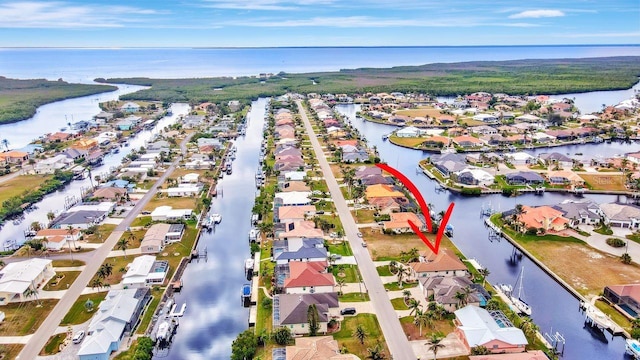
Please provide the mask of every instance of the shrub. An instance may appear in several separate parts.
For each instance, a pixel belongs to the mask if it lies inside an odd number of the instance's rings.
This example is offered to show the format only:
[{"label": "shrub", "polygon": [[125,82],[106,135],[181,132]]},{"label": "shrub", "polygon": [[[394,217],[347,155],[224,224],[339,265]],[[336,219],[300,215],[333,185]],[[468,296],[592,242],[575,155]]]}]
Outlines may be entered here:
[{"label": "shrub", "polygon": [[606,241],[606,243],[610,246],[615,247],[613,248],[618,248],[622,247],[626,245],[626,243],[624,240],[617,238],[608,238]]},{"label": "shrub", "polygon": [[481,189],[476,187],[472,188],[463,187],[461,191],[461,194],[467,196],[477,196],[481,195]]}]

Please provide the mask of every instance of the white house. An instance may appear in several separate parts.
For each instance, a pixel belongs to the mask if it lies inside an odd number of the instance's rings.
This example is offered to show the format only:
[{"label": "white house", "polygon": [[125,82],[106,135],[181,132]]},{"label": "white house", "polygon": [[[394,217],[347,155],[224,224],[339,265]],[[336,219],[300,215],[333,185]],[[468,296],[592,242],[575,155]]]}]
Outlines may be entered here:
[{"label": "white house", "polygon": [[199,177],[200,175],[196,173],[189,173],[185,175],[180,178],[181,183],[196,183],[199,181]]},{"label": "white house", "polygon": [[478,114],[473,116],[473,120],[480,121],[487,123],[494,123],[498,121],[498,119],[495,115],[487,114]]},{"label": "white house", "polygon": [[193,211],[192,209],[174,209],[170,206],[159,206],[152,211],[150,215],[153,221],[182,220],[187,220],[191,218]]},{"label": "white house", "polygon": [[136,112],[140,110],[140,105],[137,104],[132,102],[126,102],[125,104],[121,106],[120,110],[124,112],[131,113]]},{"label": "white house", "polygon": [[36,174],[53,174],[57,170],[65,168],[69,164],[73,162],[73,161],[63,154],[59,154],[50,158],[44,159],[36,163],[34,170]]},{"label": "white house", "polygon": [[405,127],[397,131],[396,132],[396,136],[399,137],[418,137],[423,133],[418,128],[411,126],[407,127]]},{"label": "white house", "polygon": [[36,233],[35,239],[46,239],[46,246],[48,250],[58,251],[62,249],[67,243],[67,241],[72,242],[77,241],[80,233],[78,229],[74,229],[70,231],[67,229],[42,229]]},{"label": "white house", "polygon": [[600,204],[600,208],[604,214],[605,222],[611,225],[611,226],[625,228],[636,229],[640,227],[640,207],[630,205],[614,203],[607,203],[605,204]]},{"label": "white house", "polygon": [[26,301],[32,298],[25,296],[28,289],[37,289],[48,281],[55,273],[52,266],[52,261],[47,259],[33,258],[33,259],[17,262],[7,264],[0,272],[0,305],[7,305],[8,303]]},{"label": "white house", "polygon": [[[203,187],[200,185],[192,185],[188,186],[182,186],[167,188],[166,192],[169,197],[178,197],[197,196],[201,192]],[[188,184],[179,184],[182,185],[190,185]]]},{"label": "white house", "polygon": [[122,285],[126,288],[134,288],[157,285],[161,285],[165,280],[168,270],[168,261],[156,261],[156,256],[147,255],[143,255],[134,259],[128,266],[127,272],[123,277]]},{"label": "white house", "polygon": [[310,198],[312,192],[302,191],[294,191],[290,192],[280,192],[275,194],[274,203],[276,207],[281,206],[292,206],[309,205],[311,201]]},{"label": "white house", "polygon": [[529,114],[525,114],[515,118],[516,121],[523,122],[536,123],[542,121],[540,120],[544,120],[534,115]]},{"label": "white house", "polygon": [[530,154],[529,154],[525,152],[516,152],[512,153],[503,155],[509,160],[512,165],[523,165],[535,163],[537,162],[536,158]]}]

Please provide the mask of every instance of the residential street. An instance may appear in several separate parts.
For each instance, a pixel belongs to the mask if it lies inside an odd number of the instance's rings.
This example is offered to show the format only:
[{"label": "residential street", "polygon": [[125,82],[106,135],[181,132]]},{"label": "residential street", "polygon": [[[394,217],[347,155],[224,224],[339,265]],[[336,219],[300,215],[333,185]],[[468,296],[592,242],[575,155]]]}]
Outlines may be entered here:
[{"label": "residential street", "polygon": [[344,228],[347,239],[350,244],[367,289],[375,312],[393,359],[398,360],[417,359],[398,319],[398,315],[390,303],[388,295],[379,277],[375,266],[367,249],[362,246],[362,239],[358,237],[358,228],[348,208],[346,201],[334,176],[306,113],[299,99],[297,105],[321,169]]},{"label": "residential street", "polygon": [[[29,340],[21,352],[17,359],[35,359],[37,355],[57,329],[61,321],[71,308],[77,299],[83,292],[99,268],[122,235],[145,206],[155,195],[158,188],[174,171],[181,157],[177,156],[173,163],[163,174],[141,200],[139,200],[131,212],[122,221],[104,242],[103,246],[90,253],[92,257],[86,261],[85,268],[57,304],[52,311]],[[180,145],[182,154],[186,154],[186,145],[191,138],[191,134],[183,140]]]}]

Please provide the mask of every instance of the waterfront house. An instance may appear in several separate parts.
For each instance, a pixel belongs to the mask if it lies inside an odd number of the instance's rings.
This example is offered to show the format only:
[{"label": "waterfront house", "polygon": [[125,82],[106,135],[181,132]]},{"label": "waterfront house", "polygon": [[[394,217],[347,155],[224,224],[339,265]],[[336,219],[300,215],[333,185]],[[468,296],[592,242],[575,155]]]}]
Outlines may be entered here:
[{"label": "waterfront house", "polygon": [[611,226],[632,229],[637,229],[640,225],[640,207],[634,205],[630,205],[614,203],[599,204],[604,216],[605,223]]},{"label": "waterfront house", "polygon": [[350,163],[363,162],[369,159],[369,155],[366,151],[359,148],[348,145],[343,146],[342,157],[342,161],[346,163]]},{"label": "waterfront house", "polygon": [[308,205],[312,202],[310,201],[311,192],[306,192],[293,191],[289,192],[279,192],[275,194],[274,203],[274,208],[282,206],[295,206]]},{"label": "waterfront house", "polygon": [[179,242],[182,238],[184,231],[184,224],[166,224],[162,223],[160,224],[155,224],[150,227],[145,234],[141,242],[141,253],[145,254],[158,253],[164,249],[165,245],[176,242]]},{"label": "waterfront house", "polygon": [[523,331],[513,326],[502,312],[498,311],[491,312],[476,306],[468,305],[463,308],[455,311],[454,313],[456,317],[454,321],[456,327],[455,334],[462,342],[468,351],[477,346],[483,346],[488,349],[490,353],[516,353],[525,352],[525,348],[528,343]]},{"label": "waterfront house", "polygon": [[302,239],[309,238],[322,238],[324,235],[323,230],[315,227],[314,221],[299,221],[285,224],[284,232],[280,232],[278,235],[279,239],[287,240],[291,244],[297,243],[301,244]]},{"label": "waterfront house", "polygon": [[558,171],[550,171],[547,173],[547,177],[550,184],[555,185],[562,184],[566,185],[579,186],[584,186],[584,180],[578,175],[572,171],[566,170],[562,170]]},{"label": "waterfront house", "polygon": [[431,135],[433,136],[426,137],[424,142],[422,144],[423,146],[428,147],[435,147],[439,148],[446,147],[450,145],[451,139],[448,137],[436,135]]},{"label": "waterfront house", "polygon": [[88,153],[87,151],[82,149],[76,148],[69,148],[64,151],[61,154],[66,156],[69,160],[76,162],[85,159]]},{"label": "waterfront house", "polygon": [[104,111],[102,111],[93,117],[97,124],[105,124],[113,119],[114,115],[113,113]]},{"label": "waterfront house", "polygon": [[135,258],[127,267],[127,271],[123,277],[122,283],[125,288],[131,288],[150,287],[156,285],[161,285],[164,283],[168,270],[169,265],[166,260],[157,261],[155,256],[149,255],[143,255]]},{"label": "waterfront house", "polygon": [[165,191],[169,197],[190,197],[197,196],[203,189],[203,185],[199,183],[197,184],[180,184],[176,187],[167,188]]},{"label": "waterfront house", "polygon": [[12,302],[20,302],[30,300],[25,294],[28,289],[36,290],[46,283],[49,279],[55,275],[52,265],[52,261],[47,259],[34,258],[32,259],[9,263],[4,266],[0,271],[0,305],[6,305]]},{"label": "waterfront house", "polygon": [[118,289],[110,290],[103,301],[101,302],[86,331],[86,337],[80,346],[77,354],[80,360],[108,360],[112,352],[119,349],[122,341],[127,333],[131,332],[137,323],[145,307],[151,298],[149,289],[145,288],[139,288],[137,289]]},{"label": "waterfront house", "polygon": [[418,128],[412,126],[406,127],[405,127],[396,131],[395,135],[398,137],[403,137],[401,138],[410,137],[418,137],[423,134],[422,133]]},{"label": "waterfront house", "polygon": [[518,220],[522,225],[525,230],[533,228],[534,229],[543,229],[547,232],[559,231],[564,230],[566,225],[569,224],[569,220],[563,217],[563,212],[552,207],[544,205],[545,206],[531,207],[523,204],[522,209],[522,213],[519,215]]},{"label": "waterfront house", "polygon": [[498,118],[494,115],[490,114],[479,114],[472,116],[473,120],[480,121],[481,121],[485,123],[496,123],[498,122]]},{"label": "waterfront house", "polygon": [[276,148],[275,155],[275,160],[278,160],[288,156],[292,156],[301,158],[302,154],[301,150],[294,146],[279,146]]},{"label": "waterfront house", "polygon": [[60,170],[65,168],[69,164],[73,162],[73,161],[69,159],[63,154],[60,154],[55,156],[45,159],[39,161],[35,164],[34,171],[37,174],[53,174],[56,170]]},{"label": "waterfront house", "polygon": [[292,261],[311,262],[326,261],[328,255],[322,238],[301,238],[297,237],[274,241],[273,246],[273,257],[276,261],[276,265],[285,265]]},{"label": "waterfront house", "polygon": [[0,153],[0,164],[21,164],[25,161],[29,160],[29,153],[15,150],[10,150],[12,151],[8,151]]},{"label": "waterfront house", "polygon": [[548,143],[552,142],[557,139],[556,138],[556,137],[543,132],[534,132],[531,136],[531,138],[539,143]]},{"label": "waterfront house", "polygon": [[123,112],[127,113],[131,113],[138,112],[140,109],[140,105],[136,104],[138,103],[131,102],[127,102],[121,106],[120,109]]},{"label": "waterfront house", "polygon": [[283,156],[276,160],[274,164],[274,170],[283,172],[287,171],[291,171],[303,169],[305,165],[305,163],[301,156],[287,155],[288,156]]},{"label": "waterfront house", "polygon": [[288,182],[280,183],[278,184],[279,188],[280,191],[285,192],[290,192],[294,191],[303,192],[307,192],[311,191],[311,188],[303,181],[290,181]]},{"label": "waterfront house", "polygon": [[625,156],[626,159],[630,162],[636,164],[640,164],[640,152],[637,152],[633,153],[627,153]]},{"label": "waterfront house", "polygon": [[[473,282],[467,277],[451,276],[447,277],[439,276],[435,276],[420,279],[419,286],[426,300],[433,296],[433,300],[439,305],[443,306],[450,314],[459,308],[461,302],[455,297],[457,293],[464,293],[466,288],[472,289]],[[484,298],[481,294],[476,291],[472,291],[467,298],[466,305],[480,306],[481,302]]]},{"label": "waterfront house", "polygon": [[339,305],[337,293],[333,292],[331,293],[297,294],[280,294],[274,295],[273,318],[273,327],[276,328],[281,326],[289,328],[292,334],[297,335],[304,335],[309,333],[308,312],[311,305],[315,305],[318,312],[318,333],[327,333],[327,326],[330,316],[330,309],[338,308]]},{"label": "waterfront house", "polygon": [[505,154],[504,157],[507,160],[514,166],[521,165],[533,164],[536,163],[536,158],[530,154],[525,152],[515,152],[513,153]]},{"label": "waterfront house", "polygon": [[306,220],[306,218],[311,217],[316,214],[316,208],[312,205],[304,205],[302,206],[282,206],[278,207],[274,213],[275,218],[274,223],[282,222],[285,223],[293,223]]},{"label": "waterfront house", "polygon": [[163,140],[159,140],[154,142],[146,144],[146,152],[149,153],[159,153],[163,152],[168,154],[170,151],[170,143],[167,141]]},{"label": "waterfront house", "polygon": [[[210,146],[214,149],[219,150],[223,148],[223,144],[222,143],[219,139],[211,138],[198,138],[197,141],[197,145],[200,150],[206,146]],[[199,151],[202,152],[202,150]]]},{"label": "waterfront house", "polygon": [[467,167],[463,170],[455,173],[457,183],[468,185],[489,186],[493,184],[495,180],[494,176],[484,170],[480,168]]},{"label": "waterfront house", "polygon": [[472,136],[464,135],[460,136],[458,136],[453,138],[452,140],[454,144],[460,147],[467,148],[479,147],[483,145],[483,141],[479,139]]},{"label": "waterfront house", "polygon": [[192,217],[193,209],[174,209],[170,206],[159,206],[154,209],[150,214],[152,221],[171,221],[188,220]]},{"label": "waterfront house", "polygon": [[605,215],[601,209],[599,204],[591,200],[587,199],[577,201],[568,199],[552,207],[563,212],[563,217],[570,221],[571,226],[576,226],[581,224],[596,225]]},{"label": "waterfront house", "polygon": [[493,127],[485,125],[481,125],[479,126],[475,126],[468,129],[473,133],[484,135],[493,135],[498,133],[497,129]]},{"label": "waterfront house", "polygon": [[544,183],[544,177],[538,173],[533,171],[516,171],[518,172],[513,172],[506,175],[506,181],[511,185],[532,185],[536,184],[536,185]]},{"label": "waterfront house", "polygon": [[431,156],[430,161],[434,165],[435,169],[441,173],[444,177],[448,177],[452,174],[459,171],[464,170],[468,166],[466,162],[466,158],[463,154],[447,153],[448,154],[436,155]]},{"label": "waterfront house", "polygon": [[538,155],[538,157],[542,163],[548,166],[553,165],[557,165],[562,168],[573,168],[573,160],[567,156],[563,154],[556,152],[551,153],[542,153]]},{"label": "waterfront house", "polygon": [[[332,336],[318,336],[314,337],[295,337],[295,345],[287,346],[285,350],[287,360],[360,360],[360,358],[352,354],[345,354],[341,353],[338,343]],[[281,354],[282,348],[274,348],[272,354],[272,359],[278,359],[277,354]]]},{"label": "waterfront house", "polygon": [[[284,180],[292,181],[302,181],[306,178],[307,174],[305,171],[287,171],[282,174],[281,175]],[[278,180],[279,182],[280,180],[280,176]]]},{"label": "waterfront house", "polygon": [[381,184],[377,184],[375,185],[367,186],[365,192],[365,197],[369,200],[373,198],[388,197],[396,198],[397,197],[405,197],[405,195],[394,186]]},{"label": "waterfront house", "polygon": [[62,132],[55,132],[57,133],[49,134],[45,137],[43,141],[46,143],[53,142],[60,142],[65,141],[71,138],[72,136],[71,134]]},{"label": "waterfront house", "polygon": [[616,306],[624,311],[626,316],[631,318],[640,319],[640,284],[629,284],[625,285],[612,285],[604,287],[603,297]]},{"label": "waterfront house", "polygon": [[461,276],[459,277],[470,276],[467,268],[457,256],[451,251],[447,249],[441,249],[436,255],[430,250],[426,250],[421,253],[420,254],[418,262],[414,262],[409,264],[411,271],[411,278],[418,280],[422,278],[438,276]]},{"label": "waterfront house", "polygon": [[326,261],[314,262],[308,262],[292,261],[288,263],[289,269],[289,275],[284,281],[283,290],[288,294],[302,294],[325,293],[329,293],[334,291],[335,280],[332,273],[327,273],[327,269],[328,265]]},{"label": "waterfront house", "polygon": [[203,115],[188,115],[184,117],[183,122],[183,127],[187,129],[192,129],[198,127],[203,124],[205,120],[205,116]]},{"label": "waterfront house", "polygon": [[396,213],[390,213],[390,221],[383,221],[383,231],[387,232],[391,232],[397,234],[405,233],[413,231],[408,222],[409,221],[413,222],[422,232],[427,230],[424,220],[420,217],[414,213],[410,212],[398,212]]},{"label": "waterfront house", "polygon": [[58,251],[63,249],[68,242],[74,242],[78,240],[80,234],[79,230],[74,228],[70,230],[68,229],[43,229],[38,231],[34,237],[34,239],[45,239],[47,249],[54,251]]},{"label": "waterfront house", "polygon": [[200,175],[197,173],[189,173],[180,177],[180,183],[187,183],[191,184],[194,183],[198,183]]}]

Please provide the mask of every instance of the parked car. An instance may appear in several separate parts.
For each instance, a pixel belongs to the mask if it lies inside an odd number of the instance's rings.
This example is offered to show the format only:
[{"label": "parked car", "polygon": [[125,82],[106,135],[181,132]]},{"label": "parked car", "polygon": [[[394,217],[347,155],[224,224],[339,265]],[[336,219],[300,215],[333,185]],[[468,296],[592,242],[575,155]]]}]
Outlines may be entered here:
[{"label": "parked car", "polygon": [[352,315],[356,314],[356,309],[352,307],[348,307],[350,308],[345,308],[340,311],[340,314],[343,315]]},{"label": "parked car", "polygon": [[366,249],[367,245],[367,244],[364,240],[362,243],[362,247],[365,247]]},{"label": "parked car", "polygon": [[80,344],[82,341],[85,335],[85,332],[83,331],[79,331],[81,332],[76,333],[72,339],[72,342],[75,344]]},{"label": "parked car", "polygon": [[361,232],[358,232],[357,235],[359,238],[362,238],[363,236]]}]

